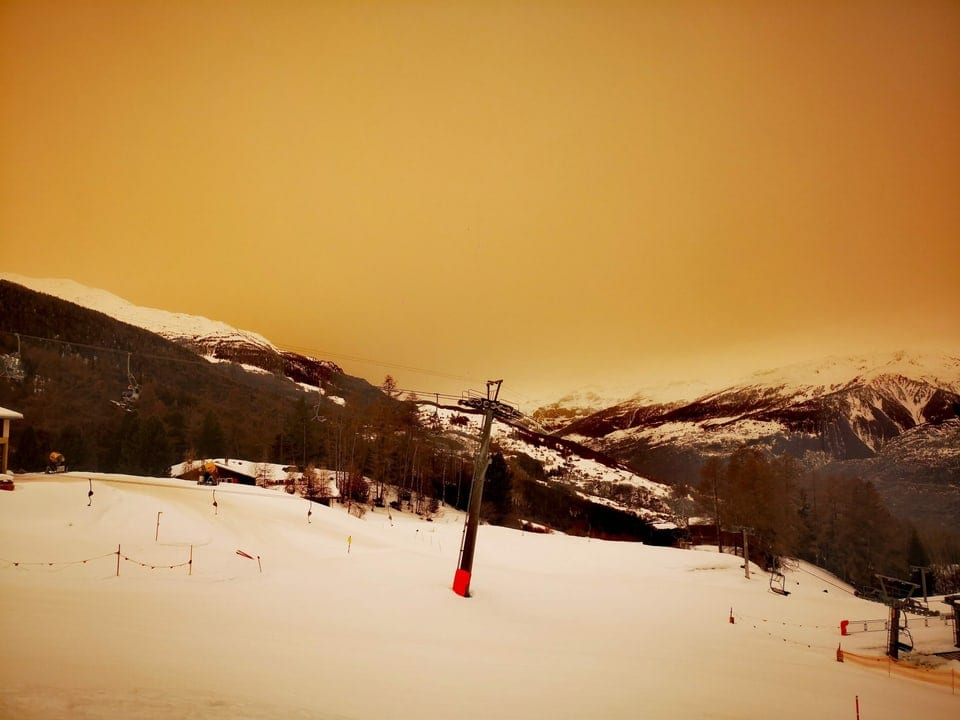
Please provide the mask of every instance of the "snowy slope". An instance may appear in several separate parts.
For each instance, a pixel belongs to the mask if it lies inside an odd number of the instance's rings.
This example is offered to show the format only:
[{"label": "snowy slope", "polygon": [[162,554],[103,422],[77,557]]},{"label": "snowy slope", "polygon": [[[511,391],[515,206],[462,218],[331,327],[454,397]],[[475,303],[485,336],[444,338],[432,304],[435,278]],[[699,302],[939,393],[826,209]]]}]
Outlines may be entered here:
[{"label": "snowy slope", "polygon": [[[735,556],[513,531],[485,525],[479,530],[471,599],[460,598],[450,590],[462,528],[462,516],[449,513],[428,524],[406,515],[376,511],[359,520],[337,509],[314,506],[310,519],[305,501],[275,491],[239,486],[217,487],[217,509],[211,505],[211,489],[166,479],[73,475],[18,477],[16,491],[0,494],[0,620],[4,681],[0,687],[0,717],[33,720],[157,718],[318,718],[322,720],[546,718],[556,719],[713,718],[718,720],[852,718],[857,697],[864,719],[955,718],[960,712],[960,697],[945,689],[835,660],[836,648],[880,656],[883,632],[839,637],[839,621],[882,618],[883,607],[854,597],[840,582],[806,565],[788,573],[789,598],[773,594],[757,567],[748,581]],[[911,617],[917,649],[943,649],[951,630],[940,621],[927,628]],[[95,494],[88,508],[88,476]]]}]

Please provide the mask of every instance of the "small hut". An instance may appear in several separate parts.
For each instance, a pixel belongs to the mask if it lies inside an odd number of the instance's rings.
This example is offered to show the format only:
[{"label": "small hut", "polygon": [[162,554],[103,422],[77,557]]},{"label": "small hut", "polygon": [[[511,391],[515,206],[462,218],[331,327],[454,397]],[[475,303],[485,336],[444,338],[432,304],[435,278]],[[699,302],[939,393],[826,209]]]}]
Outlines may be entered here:
[{"label": "small hut", "polygon": [[0,420],[2,420],[2,436],[0,436],[0,475],[6,475],[8,467],[8,462],[10,427],[11,420],[22,420],[23,416],[21,413],[1,407],[0,408]]}]

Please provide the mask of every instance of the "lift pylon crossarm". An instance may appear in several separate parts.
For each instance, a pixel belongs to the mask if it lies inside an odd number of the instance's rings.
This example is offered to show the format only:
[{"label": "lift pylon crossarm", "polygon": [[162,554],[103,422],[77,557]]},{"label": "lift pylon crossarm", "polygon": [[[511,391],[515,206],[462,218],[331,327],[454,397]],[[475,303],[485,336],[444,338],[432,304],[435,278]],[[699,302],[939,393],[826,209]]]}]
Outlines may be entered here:
[{"label": "lift pylon crossarm", "polygon": [[512,404],[498,399],[501,380],[496,381],[488,381],[487,395],[485,396],[475,391],[469,391],[458,400],[458,405],[485,412],[489,409],[493,410],[495,416],[502,419],[509,420],[521,419],[523,415],[517,407]]}]

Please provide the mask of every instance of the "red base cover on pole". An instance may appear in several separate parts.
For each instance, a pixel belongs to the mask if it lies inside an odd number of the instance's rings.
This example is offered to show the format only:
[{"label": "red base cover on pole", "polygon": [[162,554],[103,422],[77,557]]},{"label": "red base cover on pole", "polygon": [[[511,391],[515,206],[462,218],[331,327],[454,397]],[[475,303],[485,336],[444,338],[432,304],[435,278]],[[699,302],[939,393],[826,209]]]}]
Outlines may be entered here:
[{"label": "red base cover on pole", "polygon": [[458,569],[455,574],[453,589],[455,593],[466,598],[469,588],[471,573],[463,569]]}]

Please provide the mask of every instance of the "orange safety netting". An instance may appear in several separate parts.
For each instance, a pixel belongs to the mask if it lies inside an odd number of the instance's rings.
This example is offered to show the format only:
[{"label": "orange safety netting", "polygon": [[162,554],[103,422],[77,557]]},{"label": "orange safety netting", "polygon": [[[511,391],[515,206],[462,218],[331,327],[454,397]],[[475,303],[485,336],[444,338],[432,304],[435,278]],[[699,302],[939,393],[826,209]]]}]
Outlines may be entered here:
[{"label": "orange safety netting", "polygon": [[885,671],[889,676],[893,674],[950,689],[956,694],[960,689],[960,674],[953,670],[938,670],[919,667],[898,661],[886,656],[869,656],[852,653],[848,651],[838,651],[838,660],[845,662],[852,662],[859,665]]}]

